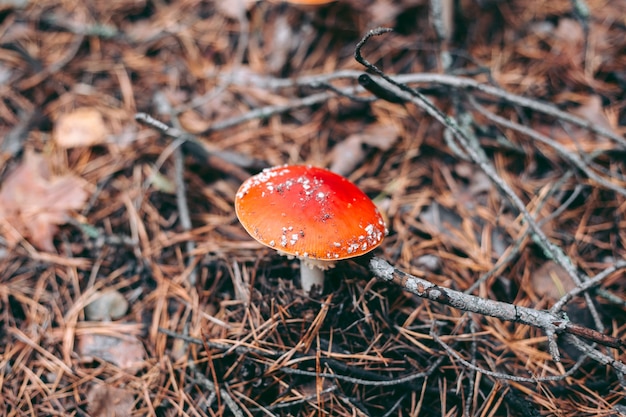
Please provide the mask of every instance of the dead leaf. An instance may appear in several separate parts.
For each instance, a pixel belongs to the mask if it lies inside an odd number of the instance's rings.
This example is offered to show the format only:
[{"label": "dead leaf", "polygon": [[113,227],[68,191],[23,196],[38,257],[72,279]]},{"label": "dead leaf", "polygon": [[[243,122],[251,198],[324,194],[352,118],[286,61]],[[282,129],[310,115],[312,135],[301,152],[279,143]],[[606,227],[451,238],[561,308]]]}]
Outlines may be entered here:
[{"label": "dead leaf", "polygon": [[117,337],[95,334],[93,335],[83,335],[79,336],[77,347],[77,352],[83,361],[88,362],[97,358],[114,364],[122,369],[132,371],[136,370],[142,366],[144,362],[146,353],[141,341],[134,336],[126,335],[121,335]]},{"label": "dead leaf", "polygon": [[338,0],[285,0],[286,2],[294,4],[311,5],[319,5],[326,4],[337,1]]},{"label": "dead leaf", "polygon": [[87,395],[87,409],[92,417],[113,417],[130,416],[135,402],[135,398],[134,394],[124,389],[108,386],[104,384],[97,384],[92,386]]},{"label": "dead leaf", "polygon": [[[583,128],[567,123],[563,123],[556,125],[538,125],[533,128],[539,132],[550,137],[572,152],[577,152],[582,151],[586,153],[597,151],[607,151],[615,148],[616,144],[612,141],[602,136],[594,134]],[[618,134],[605,113],[599,96],[590,96],[581,106],[570,111],[571,113],[587,120],[597,126]],[[538,144],[543,149],[544,145]]]},{"label": "dead leaf", "polygon": [[232,19],[236,19],[245,18],[247,12],[256,2],[256,0],[230,0],[228,1],[222,1],[216,2],[216,6],[218,11],[223,15],[227,17]]},{"label": "dead leaf", "polygon": [[451,238],[452,243],[456,241],[456,235],[451,231],[454,230],[462,231],[462,218],[455,212],[445,207],[443,207],[436,202],[432,202],[429,206],[425,208],[419,216],[420,221],[426,226],[429,232],[441,237]]},{"label": "dead leaf", "polygon": [[613,126],[607,117],[602,106],[602,101],[600,97],[596,95],[593,95],[588,97],[587,101],[580,106],[572,111],[572,113],[587,120],[597,127],[601,127],[618,135]]},{"label": "dead leaf", "polygon": [[565,18],[560,18],[558,24],[552,34],[561,41],[566,43],[566,47],[576,48],[582,46],[584,39],[584,32],[580,23],[573,19]]},{"label": "dead leaf", "polygon": [[332,161],[330,166],[330,170],[344,176],[346,176],[353,172],[358,165],[363,162],[367,154],[365,146],[373,147],[385,151],[389,150],[397,140],[399,133],[395,126],[388,124],[377,124],[366,127],[362,132],[353,134],[337,144],[332,151]]},{"label": "dead leaf", "polygon": [[454,168],[457,175],[467,180],[469,183],[466,189],[459,192],[466,194],[462,200],[473,200],[480,194],[490,192],[494,187],[488,176],[480,169],[476,165],[465,162],[457,163]]},{"label": "dead leaf", "polygon": [[535,293],[541,297],[555,301],[559,299],[568,292],[575,288],[576,286],[569,274],[559,265],[553,261],[546,261],[536,272],[531,275],[530,281]]},{"label": "dead leaf", "polygon": [[274,32],[267,49],[267,64],[268,72],[274,74],[279,73],[286,64],[289,58],[290,53],[295,45],[294,44],[294,40],[298,38],[293,27],[290,25],[287,17],[280,15],[274,23]]},{"label": "dead leaf", "polygon": [[188,132],[196,134],[203,132],[210,128],[211,124],[213,123],[212,119],[205,118],[201,115],[195,110],[187,110],[180,114],[179,120],[182,127]]},{"label": "dead leaf", "polygon": [[88,196],[84,188],[84,182],[78,177],[69,174],[60,176],[52,175],[47,161],[42,155],[26,150],[22,163],[12,172],[8,175],[0,192],[0,226],[10,246],[14,246],[22,236],[26,238],[37,248],[54,253],[53,237],[57,230],[57,225],[65,223],[70,211],[80,209],[84,204]]},{"label": "dead leaf", "polygon": [[442,259],[438,256],[431,254],[426,254],[416,258],[411,261],[411,265],[422,270],[431,272],[435,272],[441,269],[442,263]]},{"label": "dead leaf", "polygon": [[335,146],[332,151],[332,162],[329,168],[332,171],[344,176],[348,176],[366,157],[366,152],[359,134],[354,134],[349,136],[344,140],[336,145]]},{"label": "dead leaf", "polygon": [[69,148],[81,146],[93,146],[105,142],[108,132],[100,112],[93,108],[80,108],[70,113],[62,114],[56,122],[54,127],[53,136],[57,144],[64,148]]},{"label": "dead leaf", "polygon": [[[391,22],[394,22],[398,15],[401,14],[404,8],[389,0],[382,1],[377,1],[369,5],[367,9],[373,20],[372,27]],[[353,1],[353,7],[359,7],[358,4],[361,0]]]}]

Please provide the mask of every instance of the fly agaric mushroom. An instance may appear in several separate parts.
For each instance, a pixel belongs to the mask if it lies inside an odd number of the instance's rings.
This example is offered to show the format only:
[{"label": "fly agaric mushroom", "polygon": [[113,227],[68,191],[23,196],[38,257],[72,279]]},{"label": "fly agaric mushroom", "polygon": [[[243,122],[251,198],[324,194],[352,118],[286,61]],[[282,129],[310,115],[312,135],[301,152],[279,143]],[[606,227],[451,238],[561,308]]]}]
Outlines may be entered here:
[{"label": "fly agaric mushroom", "polygon": [[260,243],[277,250],[281,254],[299,258],[301,262],[301,287],[308,294],[315,285],[322,291],[324,279],[324,270],[333,266],[335,261],[365,254],[380,245],[387,231],[383,218],[374,204],[358,187],[342,176],[323,168],[301,165],[287,165],[266,169],[245,181],[236,193],[235,206],[238,219],[249,234]]}]

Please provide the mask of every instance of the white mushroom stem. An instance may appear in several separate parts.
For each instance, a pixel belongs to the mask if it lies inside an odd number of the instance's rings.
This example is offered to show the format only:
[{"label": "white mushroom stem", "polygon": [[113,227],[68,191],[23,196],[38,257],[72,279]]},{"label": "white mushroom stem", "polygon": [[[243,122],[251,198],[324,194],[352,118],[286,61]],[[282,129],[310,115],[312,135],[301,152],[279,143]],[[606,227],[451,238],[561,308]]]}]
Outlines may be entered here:
[{"label": "white mushroom stem", "polygon": [[312,289],[316,286],[318,293],[322,293],[324,286],[324,282],[325,270],[334,267],[335,262],[333,261],[316,260],[307,258],[303,260],[301,257],[301,286],[306,294],[311,294]]},{"label": "white mushroom stem", "polygon": [[306,294],[310,294],[314,287],[316,287],[319,293],[323,292],[325,271],[314,265],[310,265],[309,262],[303,261],[301,263],[301,286]]}]

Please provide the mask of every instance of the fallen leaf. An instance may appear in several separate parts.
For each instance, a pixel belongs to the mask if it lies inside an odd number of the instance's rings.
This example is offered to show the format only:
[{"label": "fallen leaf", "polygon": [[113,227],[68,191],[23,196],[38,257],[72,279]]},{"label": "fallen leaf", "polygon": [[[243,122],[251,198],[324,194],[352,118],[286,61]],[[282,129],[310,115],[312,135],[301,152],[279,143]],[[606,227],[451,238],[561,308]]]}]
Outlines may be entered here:
[{"label": "fallen leaf", "polygon": [[199,114],[196,110],[187,110],[180,114],[179,120],[182,127],[188,132],[196,134],[203,132],[210,128],[213,123],[213,119],[208,119]]},{"label": "fallen leaf", "polygon": [[218,11],[223,15],[229,18],[234,19],[238,19],[245,18],[247,12],[256,2],[256,0],[230,0],[228,1],[224,1],[216,2],[216,6]]},{"label": "fallen leaf", "polygon": [[87,410],[92,417],[113,417],[130,416],[135,402],[135,398],[134,394],[124,389],[108,386],[104,384],[96,384],[92,386],[87,394]]},{"label": "fallen leaf", "polygon": [[279,15],[273,25],[274,33],[269,42],[266,57],[266,63],[269,73],[274,74],[279,73],[284,67],[288,61],[295,42],[294,40],[298,38],[293,27],[289,23],[287,16]]},{"label": "fallen leaf", "polygon": [[492,190],[494,187],[488,176],[480,169],[476,165],[465,162],[460,162],[454,166],[454,170],[457,175],[465,179],[469,182],[468,186],[460,192],[467,194],[465,197],[469,200],[474,200],[479,194],[486,193]]},{"label": "fallen leaf", "polygon": [[329,168],[332,171],[344,176],[348,176],[366,157],[366,152],[359,134],[353,134],[337,144],[332,151],[332,162]]},{"label": "fallen leaf", "polygon": [[538,296],[555,301],[559,299],[564,295],[576,287],[574,282],[565,269],[553,261],[546,261],[536,272],[531,275],[530,281],[535,292]]},{"label": "fallen leaf", "polygon": [[462,218],[455,212],[447,208],[442,206],[436,202],[432,202],[428,207],[425,207],[419,216],[420,221],[426,226],[428,231],[440,237],[444,237],[451,238],[452,243],[453,242],[457,241],[455,233],[451,232],[454,230],[462,231]]},{"label": "fallen leaf", "polygon": [[114,364],[122,369],[133,371],[139,369],[144,363],[146,352],[140,340],[133,336],[127,335],[121,335],[117,337],[105,335],[93,334],[95,335],[82,335],[78,337],[77,352],[83,361],[87,362],[92,361],[97,358]]},{"label": "fallen leaf", "polygon": [[[369,5],[367,9],[369,15],[373,20],[373,26],[377,26],[384,23],[394,22],[398,15],[400,15],[405,9],[402,7],[389,0],[384,0],[382,1],[377,1]],[[352,0],[353,7],[361,9],[362,5],[359,8],[358,4],[361,0],[356,1]]]},{"label": "fallen leaf", "polygon": [[441,269],[442,263],[442,259],[438,256],[431,254],[426,254],[416,258],[411,261],[411,265],[425,271],[435,272]]},{"label": "fallen leaf", "polygon": [[560,40],[559,44],[566,47],[574,49],[578,49],[583,45],[584,39],[584,31],[580,23],[573,19],[565,18],[560,18],[557,26],[552,33],[553,36]]},{"label": "fallen leaf", "polygon": [[597,127],[601,127],[618,135],[613,126],[607,117],[602,106],[602,99],[596,95],[592,95],[587,98],[589,99],[579,107],[572,110],[572,113],[587,120]]},{"label": "fallen leaf", "polygon": [[311,5],[319,5],[326,4],[337,1],[338,0],[285,0],[286,2],[294,4]]},{"label": "fallen leaf", "polygon": [[353,172],[358,165],[364,160],[367,154],[365,147],[370,146],[384,151],[389,150],[397,140],[399,133],[395,126],[386,124],[376,124],[367,127],[361,132],[350,135],[344,140],[335,145],[332,151],[332,162],[330,166],[330,170],[344,176],[346,176]]},{"label": "fallen leaf", "polygon": [[[598,151],[605,151],[615,149],[617,144],[603,136],[594,134],[583,128],[564,122],[557,125],[552,124],[548,125],[541,124],[534,127],[538,132],[550,137],[572,152],[577,152],[581,151],[587,153]],[[602,104],[601,98],[597,96],[591,96],[580,106],[570,111],[571,113],[587,120],[596,126],[601,127],[618,135],[618,133],[605,113]],[[546,145],[538,144],[542,149]]]},{"label": "fallen leaf", "polygon": [[88,196],[84,188],[84,181],[77,177],[69,174],[58,176],[52,175],[47,161],[42,155],[26,150],[22,163],[8,175],[0,191],[0,227],[10,246],[14,246],[22,236],[26,238],[39,249],[54,253],[53,237],[57,230],[57,225],[65,223],[70,211],[80,209],[84,204]]},{"label": "fallen leaf", "polygon": [[102,116],[100,112],[93,108],[79,108],[70,113],[62,114],[56,122],[53,131],[53,136],[57,144],[64,148],[69,148],[81,146],[93,146],[105,142],[108,132]]}]

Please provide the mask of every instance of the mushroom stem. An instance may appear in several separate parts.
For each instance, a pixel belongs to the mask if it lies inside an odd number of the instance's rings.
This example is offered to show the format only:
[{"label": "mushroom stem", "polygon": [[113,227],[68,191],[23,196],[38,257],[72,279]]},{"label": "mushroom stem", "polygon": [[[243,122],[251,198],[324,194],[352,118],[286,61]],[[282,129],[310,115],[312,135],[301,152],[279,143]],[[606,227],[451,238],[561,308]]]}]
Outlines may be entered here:
[{"label": "mushroom stem", "polygon": [[301,262],[301,286],[306,294],[310,294],[314,286],[317,287],[318,294],[323,291],[324,283],[324,270],[318,267],[307,262]]}]

